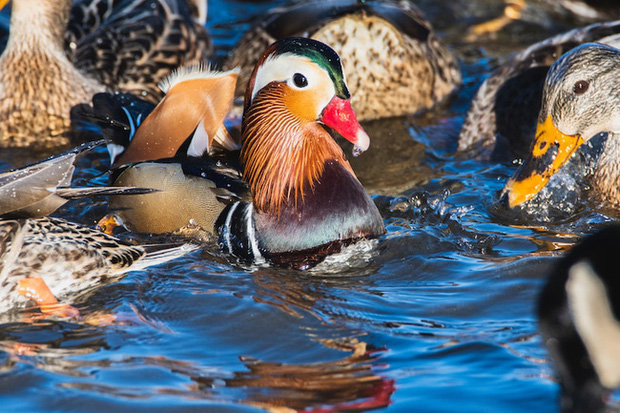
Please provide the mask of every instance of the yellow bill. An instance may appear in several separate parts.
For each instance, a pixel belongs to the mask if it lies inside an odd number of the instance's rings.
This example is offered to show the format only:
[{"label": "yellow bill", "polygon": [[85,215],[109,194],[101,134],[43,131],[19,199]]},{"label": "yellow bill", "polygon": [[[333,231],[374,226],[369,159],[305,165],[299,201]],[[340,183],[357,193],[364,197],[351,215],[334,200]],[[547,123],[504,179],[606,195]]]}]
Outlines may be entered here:
[{"label": "yellow bill", "polygon": [[536,135],[530,156],[507,183],[502,192],[502,196],[507,194],[509,207],[513,208],[533,198],[547,183],[552,175],[566,163],[571,156],[584,141],[580,135],[566,135],[559,131],[552,122],[551,116],[547,116],[544,122],[539,122],[537,126]]}]

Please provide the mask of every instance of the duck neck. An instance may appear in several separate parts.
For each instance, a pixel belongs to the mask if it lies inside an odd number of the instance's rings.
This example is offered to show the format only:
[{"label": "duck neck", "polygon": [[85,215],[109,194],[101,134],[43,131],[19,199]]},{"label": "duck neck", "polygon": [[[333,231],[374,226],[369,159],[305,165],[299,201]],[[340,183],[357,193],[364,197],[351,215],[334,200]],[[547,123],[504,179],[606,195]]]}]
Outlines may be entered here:
[{"label": "duck neck", "polygon": [[64,52],[64,35],[69,19],[71,7],[71,1],[63,0],[12,0],[12,5],[9,37],[6,50],[24,53],[52,53],[58,51]]},{"label": "duck neck", "polygon": [[620,206],[620,164],[618,160],[620,157],[620,133],[609,132],[605,144],[592,180],[593,186],[597,187],[598,191],[602,196],[604,201],[615,207]]},{"label": "duck neck", "polygon": [[251,189],[254,206],[257,211],[279,216],[284,206],[298,207],[313,195],[315,185],[322,175],[326,161],[332,160],[343,165],[345,169],[355,176],[341,149],[324,128],[315,121],[308,121],[295,116],[286,106],[286,88],[283,84],[274,82],[259,91],[244,115],[243,126],[243,143],[241,156],[244,167],[243,174]]}]

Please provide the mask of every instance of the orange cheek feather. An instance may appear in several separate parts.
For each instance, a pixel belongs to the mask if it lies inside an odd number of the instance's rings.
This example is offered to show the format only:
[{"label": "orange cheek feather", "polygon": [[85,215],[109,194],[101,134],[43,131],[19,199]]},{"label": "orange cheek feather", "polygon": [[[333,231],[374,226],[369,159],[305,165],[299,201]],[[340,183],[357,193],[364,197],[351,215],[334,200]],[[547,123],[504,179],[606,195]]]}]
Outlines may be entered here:
[{"label": "orange cheek feather", "polygon": [[310,122],[316,121],[319,114],[316,111],[316,92],[305,90],[307,91],[295,90],[287,86],[285,90],[284,100],[286,105],[290,112],[303,121]]}]

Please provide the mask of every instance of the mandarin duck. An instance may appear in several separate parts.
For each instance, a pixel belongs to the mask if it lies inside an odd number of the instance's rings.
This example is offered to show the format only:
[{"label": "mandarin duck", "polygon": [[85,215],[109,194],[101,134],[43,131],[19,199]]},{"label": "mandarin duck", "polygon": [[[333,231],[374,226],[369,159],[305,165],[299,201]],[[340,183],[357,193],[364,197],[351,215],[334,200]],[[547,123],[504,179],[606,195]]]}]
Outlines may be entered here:
[{"label": "mandarin duck", "polygon": [[[258,262],[267,261],[302,267],[318,262],[328,254],[355,240],[380,236],[385,232],[384,224],[376,206],[355,175],[342,150],[323,125],[333,129],[354,144],[354,155],[369,147],[369,137],[359,124],[353,111],[340,59],[334,50],[315,40],[303,38],[285,38],[274,43],[264,52],[251,75],[245,97],[240,156],[242,167],[240,172],[205,156],[210,147],[209,141],[220,127],[223,118],[206,122],[185,105],[195,101],[183,97],[208,75],[189,73],[171,80],[168,95],[136,129],[135,135],[118,163],[144,160],[142,153],[149,140],[137,141],[141,128],[153,132],[176,133],[177,137],[164,134],[156,141],[175,142],[176,156],[163,162],[139,162],[120,169],[115,184],[159,188],[159,193],[120,199],[117,215],[128,229],[145,232],[167,232],[193,221],[215,235],[225,251],[243,259]],[[177,124],[186,123],[181,134],[159,122],[169,117],[162,115],[169,99],[178,103],[174,113],[189,115],[183,122],[177,114]],[[234,80],[229,87],[227,107],[231,104],[234,88]],[[236,72],[214,75],[220,79],[237,76]],[[239,191],[234,187],[249,189],[249,198]],[[220,95],[210,95],[217,102],[221,102]],[[102,122],[111,119],[107,111]],[[135,126],[135,119],[124,121]]]},{"label": "mandarin duck", "polygon": [[620,386],[620,351],[618,344],[620,337],[620,288],[616,258],[620,250],[620,227],[614,225],[586,238],[569,252],[554,268],[539,297],[538,308],[539,327],[545,344],[555,365],[562,389],[561,400],[562,410],[568,412],[596,412],[605,411],[605,402],[612,390]]},{"label": "mandarin duck", "polygon": [[[186,62],[201,61],[209,57],[212,48],[204,26],[206,15],[206,0],[126,0],[122,2],[105,0],[79,0],[72,6],[72,0],[12,0],[10,32],[8,42],[0,61],[0,146],[51,146],[69,143],[67,137],[61,136],[70,126],[70,110],[75,104],[88,102],[96,92],[120,89],[139,94],[145,98],[157,101],[160,97],[156,84],[173,69]],[[3,6],[7,0],[0,0]]]},{"label": "mandarin duck", "polygon": [[535,135],[538,114],[540,110],[545,79],[549,67],[566,52],[580,44],[589,42],[608,43],[617,46],[619,41],[617,34],[620,34],[620,21],[599,23],[569,31],[535,44],[522,51],[498,68],[483,82],[475,95],[460,132],[458,140],[458,150],[472,153],[478,156],[505,159],[514,156],[522,157],[526,155]]},{"label": "mandarin duck", "polygon": [[194,65],[180,68],[162,82],[164,97],[156,106],[125,93],[100,93],[93,97],[92,106],[80,105],[73,110],[76,117],[89,120],[98,125],[105,137],[110,138],[108,146],[112,165],[114,185],[131,186],[139,182],[157,191],[149,197],[136,196],[131,199],[111,198],[110,209],[120,209],[99,223],[101,228],[109,232],[120,223],[137,232],[164,233],[171,232],[192,222],[212,233],[218,215],[224,207],[223,202],[247,192],[247,185],[240,181],[241,175],[237,168],[231,168],[208,156],[215,141],[226,150],[240,149],[238,143],[231,138],[223,124],[232,103],[238,71],[218,72]]},{"label": "mandarin duck", "polygon": [[267,46],[278,39],[291,36],[311,37],[332,47],[342,59],[348,85],[352,93],[351,103],[359,120],[365,120],[413,114],[432,107],[447,97],[460,85],[461,76],[457,60],[436,36],[431,25],[417,7],[411,1],[383,0],[332,0],[317,2],[303,0],[272,10],[243,36],[227,61],[227,67],[241,67],[240,81],[237,94],[243,94],[245,85],[258,59]]},{"label": "mandarin duck", "polygon": [[620,210],[620,83],[620,50],[611,46],[595,43],[587,43],[572,49],[553,64],[546,77],[536,132],[530,155],[507,183],[502,194],[506,199],[510,208],[520,206],[535,197],[545,186],[556,172],[560,171],[571,159],[580,155],[580,149],[593,145],[596,156],[576,172],[588,180],[594,194],[604,205]]}]

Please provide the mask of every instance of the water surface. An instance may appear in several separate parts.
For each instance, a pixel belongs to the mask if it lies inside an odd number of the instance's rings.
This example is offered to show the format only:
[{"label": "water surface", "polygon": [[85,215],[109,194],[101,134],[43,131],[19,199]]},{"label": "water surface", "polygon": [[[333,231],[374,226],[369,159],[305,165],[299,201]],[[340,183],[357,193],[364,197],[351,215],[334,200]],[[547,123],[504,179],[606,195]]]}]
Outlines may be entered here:
[{"label": "water surface", "polygon": [[[118,317],[114,325],[102,326],[47,320],[26,323],[19,315],[5,315],[0,324],[0,394],[6,411],[218,411],[245,412],[286,407],[295,411],[318,412],[380,409],[391,412],[498,411],[555,411],[559,388],[537,330],[533,307],[550,266],[580,237],[611,219],[590,207],[569,221],[539,227],[514,225],[489,212],[499,190],[516,168],[512,162],[498,163],[464,159],[454,155],[457,134],[474,91],[488,72],[522,47],[572,25],[570,21],[519,23],[482,43],[463,40],[467,28],[502,11],[498,1],[450,2],[419,2],[462,63],[464,86],[452,101],[433,111],[419,116],[376,121],[365,125],[372,139],[371,149],[353,162],[354,169],[380,207],[388,232],[380,240],[360,245],[344,265],[335,257],[315,270],[305,272],[264,267],[241,267],[213,248],[205,248],[179,260],[131,275],[76,303],[83,314],[112,313]],[[248,18],[279,2],[217,1],[209,2],[209,26],[222,57],[248,25]],[[73,202],[55,214],[90,226],[105,213],[105,200]],[[99,149],[78,162],[77,182],[105,183],[106,154]],[[3,149],[0,159],[2,169],[20,166],[41,155]],[[147,243],[162,239],[124,233],[120,237]]]}]

